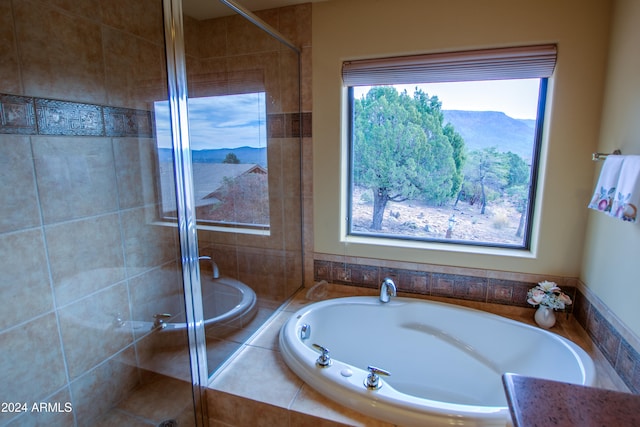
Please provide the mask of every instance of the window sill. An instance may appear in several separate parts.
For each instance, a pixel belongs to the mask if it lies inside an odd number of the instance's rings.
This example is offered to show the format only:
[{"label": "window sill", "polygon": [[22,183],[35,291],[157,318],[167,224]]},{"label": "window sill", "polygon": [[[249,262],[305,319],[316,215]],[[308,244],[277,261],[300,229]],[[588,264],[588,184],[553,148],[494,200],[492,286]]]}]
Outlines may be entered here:
[{"label": "window sill", "polygon": [[360,236],[347,236],[342,239],[343,244],[354,245],[361,245],[364,247],[383,247],[399,249],[437,251],[464,254],[491,255],[491,256],[508,257],[524,259],[535,259],[536,255],[534,249],[522,249],[503,247],[497,247],[477,245],[453,244],[443,243],[383,238]]}]

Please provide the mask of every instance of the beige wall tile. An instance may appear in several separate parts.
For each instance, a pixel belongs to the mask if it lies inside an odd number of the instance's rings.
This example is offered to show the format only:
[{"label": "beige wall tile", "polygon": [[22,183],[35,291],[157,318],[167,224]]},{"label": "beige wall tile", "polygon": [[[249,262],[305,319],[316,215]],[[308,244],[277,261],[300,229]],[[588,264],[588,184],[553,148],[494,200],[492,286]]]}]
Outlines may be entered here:
[{"label": "beige wall tile", "polygon": [[[153,315],[160,313],[170,314],[173,316],[184,315],[184,301],[181,272],[178,265],[174,263],[170,263],[162,267],[153,269],[134,278],[130,279],[129,286],[131,298],[131,310],[134,321],[154,322]],[[144,330],[138,331],[134,330],[136,337],[142,335],[148,334],[150,330]]]},{"label": "beige wall tile", "polygon": [[2,60],[0,63],[0,92],[12,94],[22,94],[18,54],[16,46],[15,32],[11,0],[0,0],[0,56]]},{"label": "beige wall tile", "polygon": [[277,10],[279,14],[278,29],[280,32],[299,48],[304,47],[311,46],[312,38],[312,26],[311,15],[312,3],[307,3],[299,5],[279,8]]},{"label": "beige wall tile", "polygon": [[259,297],[263,296],[271,299],[283,300],[289,295],[285,295],[286,284],[285,277],[285,260],[283,251],[257,249],[253,250],[248,249],[238,253],[238,260],[240,280],[250,286],[256,293]]},{"label": "beige wall tile", "polygon": [[45,225],[61,221],[116,211],[118,204],[112,146],[110,139],[93,137],[32,137],[38,187]]},{"label": "beige wall tile", "polygon": [[[3,350],[0,373],[0,381],[3,385],[0,389],[0,402],[19,402],[26,401],[31,402],[43,399],[64,386],[66,380],[59,335],[54,314],[49,314],[38,318],[18,328],[14,328],[0,334],[0,346]],[[0,413],[0,423],[9,418],[4,413]]]},{"label": "beige wall tile", "polygon": [[282,112],[292,112],[297,113],[300,109],[300,71],[300,55],[288,49],[279,52],[279,57],[280,81]]},{"label": "beige wall tile", "polygon": [[187,77],[189,96],[191,98],[226,95],[230,94],[229,87],[229,75],[227,71],[227,66],[228,60],[225,58],[209,58],[205,59],[193,58],[187,58]]},{"label": "beige wall tile", "polygon": [[96,103],[101,104],[105,103],[106,94],[103,86],[104,72],[101,29],[98,23],[76,18],[43,3],[24,0],[26,1],[14,2],[14,14],[24,90],[25,95]]},{"label": "beige wall tile", "polygon": [[3,305],[3,314],[0,318],[0,330],[1,330],[53,310],[53,298],[46,264],[41,261],[46,258],[41,230],[30,230],[17,233],[0,235],[0,299]]},{"label": "beige wall tile", "polygon": [[0,232],[6,232],[40,225],[40,213],[38,203],[30,141],[28,137],[5,135],[0,140],[0,180],[3,184],[0,188],[0,211]]},{"label": "beige wall tile", "polygon": [[74,411],[79,425],[92,425],[96,418],[100,416],[114,406],[129,392],[136,386],[139,379],[135,362],[135,354],[132,348],[127,348],[121,353],[117,355],[84,374],[71,383],[71,388],[74,398]]},{"label": "beige wall tile", "polygon": [[312,49],[310,46],[302,48],[301,59],[301,96],[302,112],[313,112],[312,103],[313,99],[312,92]]},{"label": "beige wall tile", "polygon": [[155,141],[151,139],[139,138],[113,138],[113,146],[118,188],[119,207],[123,209],[158,203],[159,201],[155,190],[157,183],[155,179],[157,158]]},{"label": "beige wall tile", "polygon": [[166,100],[165,91],[162,86],[166,86],[166,70],[164,46],[142,39],[135,35],[109,28],[103,29],[105,64],[105,85],[108,105],[122,107],[142,109],[151,109],[154,101]]},{"label": "beige wall tile", "polygon": [[127,270],[130,277],[163,264],[174,259],[177,253],[176,239],[177,228],[158,225],[153,222],[157,221],[155,206],[149,206],[121,212],[125,255]]},{"label": "beige wall tile", "polygon": [[105,216],[92,218],[50,226],[45,229],[51,272],[53,280],[57,304],[62,306],[124,279],[125,275],[119,219],[117,213]]},{"label": "beige wall tile", "polygon": [[[198,45],[200,48],[197,55],[201,58],[205,58],[222,57],[227,56],[227,32],[229,21],[233,19],[228,17],[200,21],[198,31],[198,40],[187,39],[187,46]],[[203,39],[207,43],[202,43]]]},{"label": "beige wall tile", "polygon": [[102,8],[103,23],[107,25],[118,29],[141,37],[158,45],[163,45],[164,39],[162,2],[154,0],[140,0],[132,2],[125,0],[100,0]]},{"label": "beige wall tile", "polygon": [[122,326],[118,324],[116,318],[120,318],[125,321],[130,320],[128,309],[129,302],[126,284],[118,284],[74,303],[59,310],[59,319],[65,355],[67,362],[70,378],[75,379],[101,362],[111,357],[132,343],[133,339],[131,327],[126,324]]},{"label": "beige wall tile", "polygon": [[[253,24],[239,15],[235,15],[228,18],[227,37],[227,51],[229,55],[233,55],[271,51],[277,51],[279,48],[279,43],[273,38]],[[256,13],[260,18],[265,20],[273,26],[273,23],[278,21],[277,11],[271,10]]]},{"label": "beige wall tile", "polygon": [[54,6],[79,16],[98,22],[102,20],[102,15],[100,5],[100,0],[84,0],[81,2],[74,0],[37,0],[50,6]]}]

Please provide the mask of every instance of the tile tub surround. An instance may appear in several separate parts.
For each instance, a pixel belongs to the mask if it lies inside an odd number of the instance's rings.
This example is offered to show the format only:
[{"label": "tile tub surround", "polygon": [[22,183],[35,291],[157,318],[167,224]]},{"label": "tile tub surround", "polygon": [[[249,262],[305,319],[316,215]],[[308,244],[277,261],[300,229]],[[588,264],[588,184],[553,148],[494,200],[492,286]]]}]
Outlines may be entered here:
[{"label": "tile tub surround", "polygon": [[[246,425],[294,427],[305,426],[392,426],[388,423],[368,417],[336,403],[322,396],[301,380],[287,367],[279,353],[278,336],[281,327],[296,310],[311,302],[306,296],[310,289],[301,289],[289,303],[279,309],[269,322],[245,344],[228,364],[214,376],[207,391],[210,426],[242,426]],[[572,340],[588,352],[596,364],[596,386],[610,390],[629,391],[599,348],[574,318],[574,316],[560,316],[552,331]],[[487,311],[533,325],[533,310],[529,308],[431,296],[422,296],[400,292],[401,296],[424,298],[466,306]],[[315,295],[323,294],[323,299],[356,295],[378,295],[378,290],[337,284],[327,284],[323,290],[317,289]]]}]

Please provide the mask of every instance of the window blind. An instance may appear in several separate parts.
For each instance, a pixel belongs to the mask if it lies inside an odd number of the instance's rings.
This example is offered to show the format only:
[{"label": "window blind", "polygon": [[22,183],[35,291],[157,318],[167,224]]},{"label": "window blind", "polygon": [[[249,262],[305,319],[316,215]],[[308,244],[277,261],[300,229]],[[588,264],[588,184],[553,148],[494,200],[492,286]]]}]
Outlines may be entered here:
[{"label": "window blind", "polygon": [[556,64],[557,48],[555,44],[542,45],[453,52],[348,61],[343,62],[342,73],[343,82],[347,86],[429,83],[461,81],[536,78],[551,77]]}]

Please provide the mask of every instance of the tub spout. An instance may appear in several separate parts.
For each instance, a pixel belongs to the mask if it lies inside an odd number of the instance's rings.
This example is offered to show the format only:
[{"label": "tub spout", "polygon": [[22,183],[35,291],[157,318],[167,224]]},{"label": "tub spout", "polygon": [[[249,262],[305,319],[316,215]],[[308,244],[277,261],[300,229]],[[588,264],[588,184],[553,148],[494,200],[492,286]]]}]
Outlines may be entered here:
[{"label": "tub spout", "polygon": [[202,260],[206,260],[211,261],[212,269],[212,278],[217,280],[220,276],[219,271],[217,264],[211,257],[207,256],[201,256],[197,259]]},{"label": "tub spout", "polygon": [[387,277],[384,280],[381,285],[380,292],[380,301],[384,303],[389,302],[391,296],[396,297],[396,288],[395,284],[392,279]]}]

